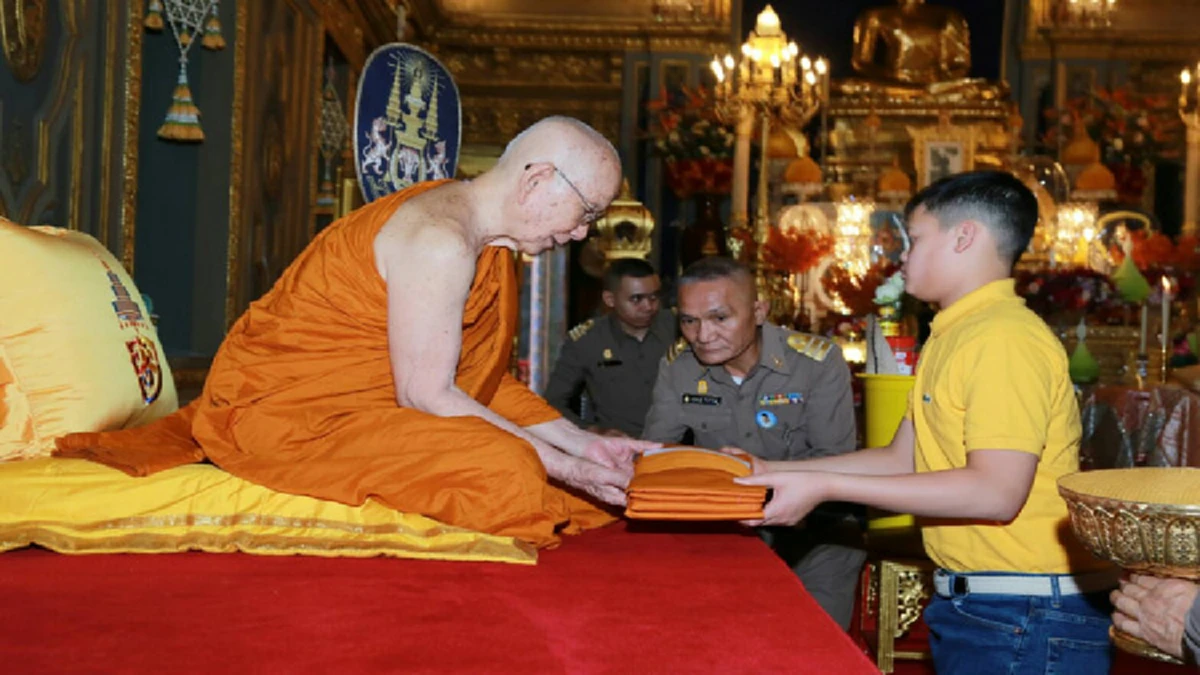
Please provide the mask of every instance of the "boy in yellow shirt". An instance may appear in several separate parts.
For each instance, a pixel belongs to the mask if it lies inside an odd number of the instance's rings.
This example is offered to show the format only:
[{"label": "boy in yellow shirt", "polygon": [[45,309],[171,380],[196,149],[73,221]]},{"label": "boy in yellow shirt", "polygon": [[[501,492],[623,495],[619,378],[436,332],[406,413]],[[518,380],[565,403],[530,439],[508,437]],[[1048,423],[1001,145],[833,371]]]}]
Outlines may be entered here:
[{"label": "boy in yellow shirt", "polygon": [[938,673],[1044,673],[1103,673],[1108,672],[1110,657],[1107,591],[1116,586],[1116,575],[1072,540],[1066,507],[1055,487],[1059,476],[1077,471],[1081,427],[1064,348],[1045,324],[1015,295],[1011,269],[1031,239],[1038,216],[1036,197],[1018,180],[1005,172],[983,171],[955,175],[936,182],[913,197],[905,211],[912,244],[904,259],[905,291],[940,308],[920,358],[908,410],[889,446],[808,461],[765,463],[741,482],[775,489],[760,525],[794,524],[822,501],[847,501],[921,516],[925,550],[936,564],[935,595],[925,613]]}]

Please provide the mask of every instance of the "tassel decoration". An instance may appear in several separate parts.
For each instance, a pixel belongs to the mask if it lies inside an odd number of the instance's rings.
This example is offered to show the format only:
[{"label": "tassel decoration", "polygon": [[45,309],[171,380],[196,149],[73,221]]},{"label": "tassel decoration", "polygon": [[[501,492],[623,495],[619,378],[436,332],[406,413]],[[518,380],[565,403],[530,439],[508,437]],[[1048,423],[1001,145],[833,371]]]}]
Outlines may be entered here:
[{"label": "tassel decoration", "polygon": [[174,92],[171,105],[168,110],[164,123],[158,130],[157,134],[159,138],[183,142],[200,142],[204,140],[204,134],[200,125],[200,111],[194,103],[192,97],[188,83],[186,69],[186,61],[181,61],[178,81]]},{"label": "tassel decoration", "polygon": [[209,17],[206,22],[204,30],[204,35],[202,39],[202,45],[206,48],[214,51],[224,49],[226,44],[221,32],[221,25],[217,13],[217,5],[214,4]]},{"label": "tassel decoration", "polygon": [[150,0],[144,22],[145,27],[149,30],[154,31],[160,31],[164,28],[163,11],[163,6],[160,0]]}]

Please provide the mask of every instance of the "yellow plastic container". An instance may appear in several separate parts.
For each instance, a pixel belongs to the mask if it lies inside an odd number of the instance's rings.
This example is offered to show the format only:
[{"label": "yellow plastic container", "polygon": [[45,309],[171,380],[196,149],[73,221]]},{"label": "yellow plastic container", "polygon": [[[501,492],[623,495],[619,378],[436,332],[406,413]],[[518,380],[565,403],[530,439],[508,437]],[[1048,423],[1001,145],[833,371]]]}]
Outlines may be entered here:
[{"label": "yellow plastic container", "polygon": [[904,375],[860,374],[864,385],[863,403],[865,414],[865,447],[884,447],[890,443],[895,432],[907,409],[908,395],[914,384],[915,376]]},{"label": "yellow plastic container", "polygon": [[[884,447],[890,443],[907,409],[908,395],[914,384],[915,376],[908,375],[859,374],[864,383],[863,402],[865,417],[865,447]],[[913,516],[906,514],[890,514],[872,509],[867,528],[874,530],[912,527],[915,523]]]}]

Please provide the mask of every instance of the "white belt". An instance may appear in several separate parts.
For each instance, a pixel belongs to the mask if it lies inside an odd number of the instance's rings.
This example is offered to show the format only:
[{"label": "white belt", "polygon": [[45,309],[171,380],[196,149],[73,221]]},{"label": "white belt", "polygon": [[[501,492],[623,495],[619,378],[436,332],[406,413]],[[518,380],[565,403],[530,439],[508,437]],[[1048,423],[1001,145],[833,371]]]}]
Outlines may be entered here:
[{"label": "white belt", "polygon": [[1106,591],[1116,587],[1120,572],[1116,570],[1076,575],[1010,575],[954,573],[939,569],[934,572],[934,588],[937,595],[944,598],[972,594],[996,595],[1055,596],[1054,584],[1058,586],[1058,595],[1079,595]]}]

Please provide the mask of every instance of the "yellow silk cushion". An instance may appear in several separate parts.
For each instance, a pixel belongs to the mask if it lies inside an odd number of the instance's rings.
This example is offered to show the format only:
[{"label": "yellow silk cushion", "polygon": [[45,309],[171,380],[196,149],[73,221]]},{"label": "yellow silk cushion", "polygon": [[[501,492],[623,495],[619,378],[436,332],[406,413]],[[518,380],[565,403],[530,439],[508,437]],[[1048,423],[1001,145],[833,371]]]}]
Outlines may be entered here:
[{"label": "yellow silk cushion", "polygon": [[371,500],[359,507],[272,491],[205,464],[186,465],[137,479],[105,466],[85,460],[52,458],[0,464],[0,552],[34,544],[63,553],[155,553],[193,550],[278,555],[298,554],[331,557],[391,556],[409,558],[505,562],[531,564],[536,562],[536,549],[518,540],[449,526],[420,515],[400,513]]},{"label": "yellow silk cushion", "polygon": [[177,410],[177,397],[168,364],[139,292],[119,262],[95,239],[83,233],[50,227],[23,227],[0,218],[0,461],[50,455],[55,437],[72,432],[112,430],[145,424]]}]

